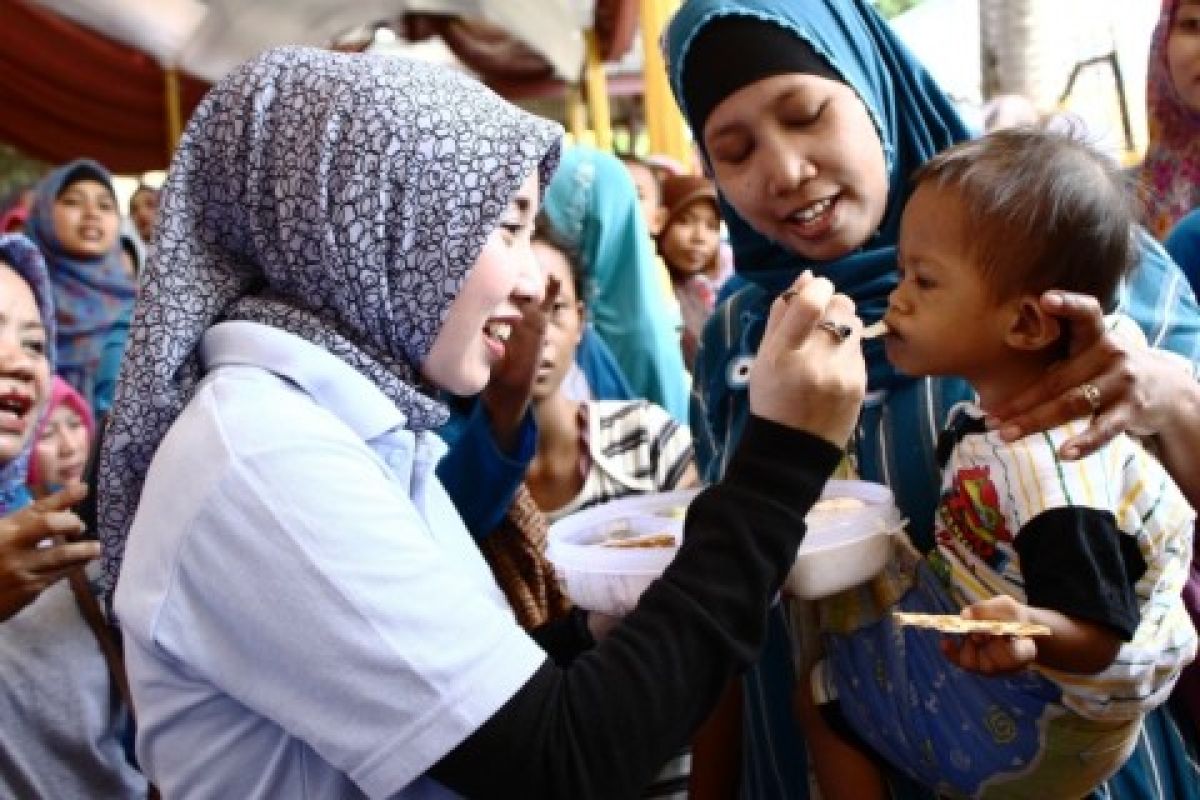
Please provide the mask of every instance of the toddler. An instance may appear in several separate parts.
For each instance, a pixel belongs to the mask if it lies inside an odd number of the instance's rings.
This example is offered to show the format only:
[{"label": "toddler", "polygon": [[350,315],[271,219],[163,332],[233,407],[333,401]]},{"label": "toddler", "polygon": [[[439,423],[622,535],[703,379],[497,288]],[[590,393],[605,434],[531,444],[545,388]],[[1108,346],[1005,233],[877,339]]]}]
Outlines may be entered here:
[{"label": "toddler", "polygon": [[[991,797],[1081,797],[1119,769],[1135,745],[1143,714],[1165,701],[1181,669],[1194,657],[1197,635],[1179,599],[1190,558],[1195,514],[1161,465],[1127,434],[1076,462],[1060,458],[1059,447],[1088,424],[1081,420],[1007,444],[984,424],[984,412],[1028,388],[1065,355],[1062,322],[1040,309],[1038,295],[1051,287],[1091,294],[1109,304],[1135,254],[1132,204],[1116,168],[1078,139],[1031,129],[1011,129],[952,147],[919,169],[898,238],[900,282],[888,300],[886,350],[896,368],[911,375],[960,375],[974,387],[979,401],[952,412],[939,449],[944,474],[935,524],[936,547],[924,558],[902,540],[893,561],[870,587],[883,612],[831,622],[830,600],[823,610],[825,656],[797,690],[797,713],[810,736],[817,775],[827,798],[877,795],[882,786],[866,752],[872,752],[944,795]],[[894,623],[889,609],[1041,623],[1052,631],[1046,638],[970,634],[958,641]],[[1080,406],[1099,407],[1102,386],[1081,385]]]}]

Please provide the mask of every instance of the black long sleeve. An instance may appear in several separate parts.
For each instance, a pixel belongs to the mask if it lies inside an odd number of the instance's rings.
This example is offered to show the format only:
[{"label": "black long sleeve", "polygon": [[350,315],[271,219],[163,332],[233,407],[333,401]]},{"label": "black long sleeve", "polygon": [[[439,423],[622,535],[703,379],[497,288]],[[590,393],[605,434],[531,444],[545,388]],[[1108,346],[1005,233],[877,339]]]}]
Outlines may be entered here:
[{"label": "black long sleeve", "polygon": [[533,639],[557,666],[566,667],[578,656],[594,647],[596,642],[588,627],[586,611],[575,605],[564,617],[546,623],[528,632]]},{"label": "black long sleeve", "polygon": [[681,550],[664,575],[647,589],[638,605],[605,640],[563,669],[549,661],[487,722],[435,765],[430,775],[467,797],[578,798],[635,798],[711,710],[729,679],[752,662],[765,638],[767,611],[793,561],[805,529],[804,519],[839,460],[841,452],[822,439],[752,416],[723,481],[702,492],[689,508]]}]

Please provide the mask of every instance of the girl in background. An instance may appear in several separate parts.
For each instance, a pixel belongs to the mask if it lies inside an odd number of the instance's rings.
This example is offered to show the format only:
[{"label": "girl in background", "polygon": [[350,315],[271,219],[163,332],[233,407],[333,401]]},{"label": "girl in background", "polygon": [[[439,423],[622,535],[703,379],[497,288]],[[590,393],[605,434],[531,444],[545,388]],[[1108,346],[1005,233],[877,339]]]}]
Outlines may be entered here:
[{"label": "girl in background", "polygon": [[134,283],[122,264],[118,240],[120,216],[110,174],[100,164],[83,158],[56,169],[38,186],[27,231],[45,257],[54,291],[54,302],[57,318],[57,373],[76,389],[90,406],[94,405],[95,385],[106,339],[133,303]]},{"label": "girl in background", "polygon": [[139,184],[129,199],[128,215],[142,244],[147,247],[152,244],[153,235],[158,213],[161,190],[145,184]]},{"label": "girl in background", "polygon": [[722,281],[720,255],[720,218],[715,188],[709,180],[701,176],[680,175],[667,177],[663,185],[664,224],[657,238],[658,250],[670,274],[674,292],[682,313],[683,325],[681,344],[685,363],[690,371],[694,362],[702,330],[712,312]]},{"label": "girl in background", "polygon": [[696,485],[698,478],[692,459],[693,452],[689,430],[656,405],[646,400],[578,402],[559,391],[572,362],[585,324],[586,308],[579,295],[580,275],[564,248],[555,243],[553,234],[543,231],[534,242],[534,251],[544,271],[559,283],[559,292],[549,316],[545,344],[533,387],[533,409],[538,428],[538,446],[525,480],[541,510],[553,521],[583,509],[624,496],[685,488]]},{"label": "girl in background", "polygon": [[83,479],[85,473],[95,431],[94,419],[91,410],[79,394],[60,377],[55,376],[52,381],[50,397],[36,435],[33,456],[30,461],[28,483],[35,497],[44,496]]}]

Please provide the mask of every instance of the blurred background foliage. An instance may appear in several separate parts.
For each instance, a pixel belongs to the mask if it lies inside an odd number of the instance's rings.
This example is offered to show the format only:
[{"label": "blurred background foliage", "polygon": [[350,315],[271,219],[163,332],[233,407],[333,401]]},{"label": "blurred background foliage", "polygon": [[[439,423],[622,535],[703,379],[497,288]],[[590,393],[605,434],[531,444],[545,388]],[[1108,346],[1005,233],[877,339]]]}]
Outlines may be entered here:
[{"label": "blurred background foliage", "polygon": [[6,200],[17,191],[34,184],[50,169],[47,165],[26,156],[19,151],[7,144],[0,142],[0,204],[7,205]]},{"label": "blurred background foliage", "polygon": [[876,6],[879,11],[884,17],[889,19],[914,7],[920,4],[924,0],[874,0]]}]

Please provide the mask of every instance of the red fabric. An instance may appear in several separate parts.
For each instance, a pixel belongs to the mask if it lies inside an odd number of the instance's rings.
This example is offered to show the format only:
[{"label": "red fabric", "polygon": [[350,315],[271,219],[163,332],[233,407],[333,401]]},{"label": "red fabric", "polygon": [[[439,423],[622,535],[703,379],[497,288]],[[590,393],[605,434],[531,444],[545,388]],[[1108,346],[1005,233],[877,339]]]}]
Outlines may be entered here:
[{"label": "red fabric", "polygon": [[494,25],[478,20],[438,15],[414,14],[405,16],[403,23],[409,40],[419,40],[434,35],[440,36],[455,55],[469,68],[487,80],[497,79],[521,83],[548,79],[554,75],[552,66],[528,46]]},{"label": "red fabric", "polygon": [[600,57],[605,62],[619,62],[629,50],[640,27],[640,14],[639,3],[634,0],[597,0],[594,15],[594,26],[597,36],[597,44]]},{"label": "red fabric", "polygon": [[[555,77],[553,67],[537,52],[501,29],[485,21],[432,14],[414,13],[401,16],[393,23],[408,41],[421,41],[433,36],[440,36],[454,55],[496,92],[509,99],[561,97],[567,84]],[[597,0],[594,20],[598,49],[603,62],[617,62],[627,53],[639,28],[639,6],[636,0]],[[622,96],[642,93],[642,81],[640,75],[609,79],[609,95]]]},{"label": "red fabric", "polygon": [[[169,162],[164,72],[155,59],[21,0],[0,0],[0,141],[11,143],[26,154],[54,164],[90,156],[118,174],[166,168]],[[566,84],[553,78],[551,66],[529,48],[478,22],[409,14],[412,19],[400,27],[414,41],[436,33],[444,36],[451,48],[495,90],[509,98],[561,96]],[[595,19],[600,51],[605,60],[617,60],[629,49],[638,25],[638,4],[632,0],[599,0]],[[180,75],[181,115],[183,124],[209,87],[206,82]],[[610,79],[610,95],[619,96],[641,92],[640,76]]]},{"label": "red fabric", "polygon": [[[90,156],[118,174],[165,168],[169,161],[164,70],[149,55],[112,41],[21,0],[0,0],[0,110],[0,140],[13,144],[26,154],[55,164]],[[209,86],[205,82],[180,75],[181,116],[184,123]]]}]

